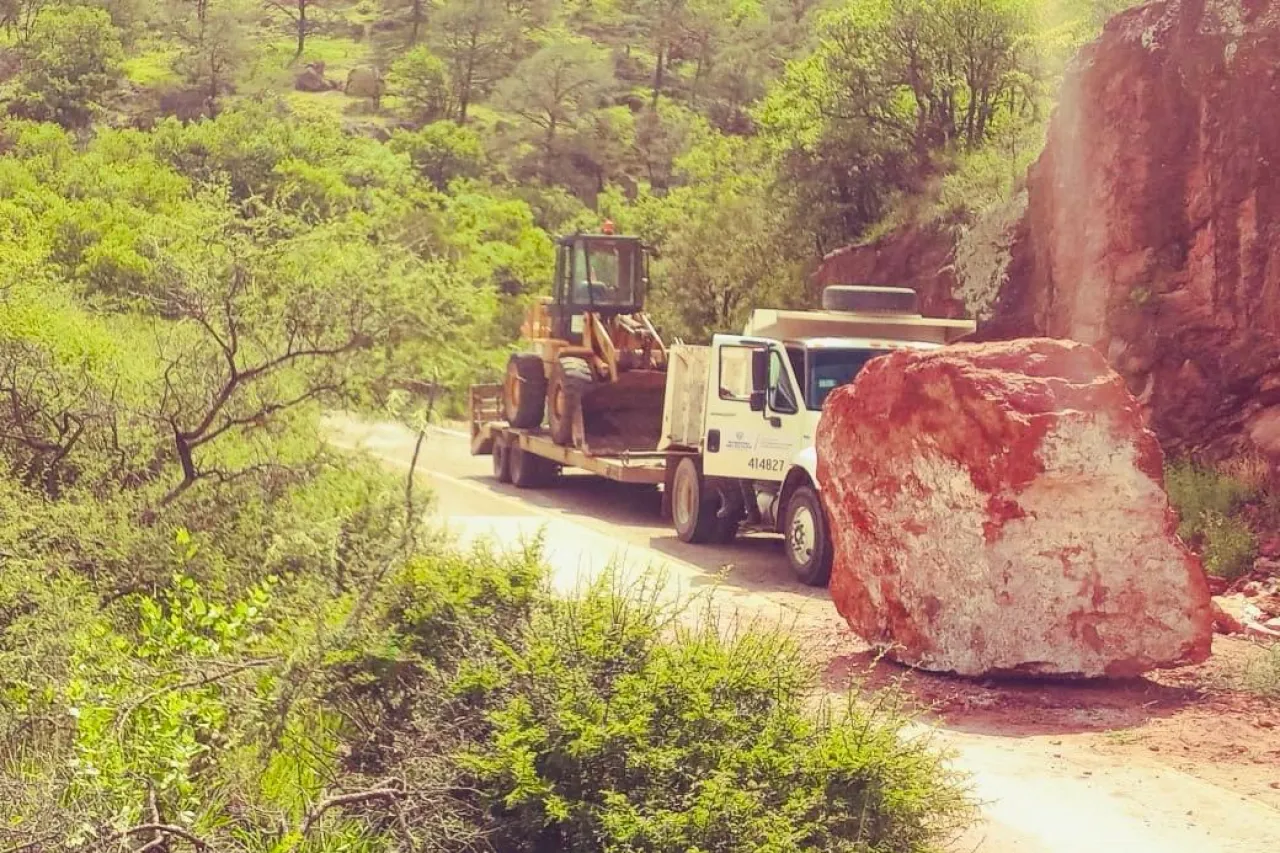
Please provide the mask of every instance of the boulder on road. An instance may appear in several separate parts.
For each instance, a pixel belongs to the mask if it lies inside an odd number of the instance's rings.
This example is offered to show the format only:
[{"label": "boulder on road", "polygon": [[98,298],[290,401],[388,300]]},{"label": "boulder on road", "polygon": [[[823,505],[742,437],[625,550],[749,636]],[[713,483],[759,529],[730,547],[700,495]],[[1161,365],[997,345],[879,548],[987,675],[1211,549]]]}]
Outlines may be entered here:
[{"label": "boulder on road", "polygon": [[1044,339],[958,346],[930,352],[901,351],[872,361],[853,383],[831,394],[817,433],[818,473],[830,517],[835,555],[830,591],[838,609],[856,632],[903,663],[966,675],[1131,676],[1156,668],[1201,662],[1210,654],[1213,618],[1204,569],[1175,534],[1176,521],[1163,488],[1163,453],[1122,380],[1096,351],[1082,344]]}]

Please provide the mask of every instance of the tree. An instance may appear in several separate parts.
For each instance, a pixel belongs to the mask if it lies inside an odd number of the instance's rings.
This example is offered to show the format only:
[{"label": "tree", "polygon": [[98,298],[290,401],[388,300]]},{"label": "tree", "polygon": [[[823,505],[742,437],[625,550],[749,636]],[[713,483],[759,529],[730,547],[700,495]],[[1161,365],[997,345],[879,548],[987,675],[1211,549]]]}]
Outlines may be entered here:
[{"label": "tree", "polygon": [[267,0],[265,7],[266,11],[282,19],[288,32],[297,42],[291,62],[295,62],[303,55],[307,36],[315,30],[317,23],[315,17],[320,8],[319,0]]},{"label": "tree", "polygon": [[457,106],[457,120],[460,125],[467,121],[469,108],[475,100],[487,94],[493,85],[504,76],[508,68],[512,40],[518,34],[502,0],[450,0],[438,12],[434,29],[437,53],[446,60],[453,89],[453,99]]},{"label": "tree", "polygon": [[243,0],[169,0],[169,28],[182,47],[175,61],[175,69],[191,86],[202,94],[206,112],[211,116],[217,114],[219,98],[233,88],[235,75],[249,55],[251,44],[246,31],[248,12]]},{"label": "tree", "polygon": [[414,123],[422,125],[447,117],[450,111],[451,86],[445,63],[425,46],[418,46],[405,53],[392,64],[388,77],[389,91],[401,99]]},{"label": "tree", "polygon": [[819,17],[817,48],[807,57],[791,64],[754,114],[774,148],[785,180],[793,188],[798,226],[814,235],[822,249],[855,239],[884,213],[894,194],[916,194],[946,166],[949,157],[984,145],[998,113],[1017,110],[1036,65],[1027,39],[1032,18],[1028,0],[857,0]]},{"label": "tree", "polygon": [[36,20],[30,36],[21,49],[23,68],[19,81],[18,110],[29,117],[57,122],[71,129],[86,126],[101,109],[107,96],[121,80],[124,55],[118,31],[105,11],[88,6],[47,8]]},{"label": "tree", "polygon": [[474,131],[447,121],[438,121],[415,131],[395,131],[390,142],[391,149],[408,154],[418,172],[440,190],[445,190],[454,179],[476,179],[484,173],[484,153],[480,138]]},{"label": "tree", "polygon": [[573,129],[581,115],[595,107],[614,83],[607,56],[602,50],[585,41],[565,39],[551,42],[517,66],[514,73],[504,82],[499,91],[500,101],[510,110],[538,129],[545,156],[552,155],[559,131]]}]

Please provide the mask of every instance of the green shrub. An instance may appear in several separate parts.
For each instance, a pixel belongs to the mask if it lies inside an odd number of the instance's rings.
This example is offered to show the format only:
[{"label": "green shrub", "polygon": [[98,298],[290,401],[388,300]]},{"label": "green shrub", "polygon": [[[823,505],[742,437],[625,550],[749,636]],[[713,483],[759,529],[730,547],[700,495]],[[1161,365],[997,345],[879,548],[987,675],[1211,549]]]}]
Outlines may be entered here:
[{"label": "green shrub", "polygon": [[1186,461],[1170,464],[1166,471],[1166,487],[1171,503],[1180,516],[1178,535],[1201,550],[1206,570],[1213,575],[1233,579],[1249,571],[1257,554],[1258,543],[1249,523],[1235,515],[1239,507],[1258,496],[1257,487],[1229,474]]},{"label": "green shrub", "polygon": [[1166,488],[1171,502],[1181,520],[1179,534],[1188,539],[1194,538],[1202,533],[1208,517],[1212,515],[1228,516],[1254,496],[1254,488],[1227,474],[1184,460],[1169,465],[1166,470]]},{"label": "green shrub", "polygon": [[519,642],[507,647],[483,680],[463,675],[461,691],[478,718],[479,739],[462,757],[486,816],[491,844],[503,851],[920,851],[937,849],[969,815],[966,798],[929,744],[904,737],[904,719],[891,708],[851,704],[842,710],[815,712],[816,675],[790,639],[774,631],[725,630],[708,620],[689,628],[647,588],[622,590],[607,580],[573,600],[541,602]]},{"label": "green shrub", "polygon": [[1245,676],[1245,683],[1246,689],[1263,696],[1280,699],[1280,643],[1273,643],[1264,653],[1262,657],[1246,669]]},{"label": "green shrub", "polygon": [[1202,553],[1205,569],[1210,574],[1230,580],[1234,580],[1250,571],[1258,552],[1258,543],[1255,535],[1247,523],[1242,519],[1224,516],[1214,512],[1207,512],[1203,518],[1201,531]]}]

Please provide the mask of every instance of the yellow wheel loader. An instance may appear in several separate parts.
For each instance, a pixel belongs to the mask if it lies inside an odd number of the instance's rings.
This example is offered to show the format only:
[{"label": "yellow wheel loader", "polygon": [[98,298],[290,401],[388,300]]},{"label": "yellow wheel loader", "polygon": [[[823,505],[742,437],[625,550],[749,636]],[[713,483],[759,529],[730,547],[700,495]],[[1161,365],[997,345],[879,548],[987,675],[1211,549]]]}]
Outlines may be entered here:
[{"label": "yellow wheel loader", "polygon": [[518,429],[537,429],[546,419],[552,440],[559,445],[598,453],[655,450],[661,434],[662,405],[667,365],[667,349],[642,308],[648,279],[648,252],[639,238],[615,235],[611,223],[606,222],[600,234],[576,234],[557,239],[556,271],[552,294],[530,307],[522,331],[532,350],[510,356],[503,384],[503,407],[507,423]]}]

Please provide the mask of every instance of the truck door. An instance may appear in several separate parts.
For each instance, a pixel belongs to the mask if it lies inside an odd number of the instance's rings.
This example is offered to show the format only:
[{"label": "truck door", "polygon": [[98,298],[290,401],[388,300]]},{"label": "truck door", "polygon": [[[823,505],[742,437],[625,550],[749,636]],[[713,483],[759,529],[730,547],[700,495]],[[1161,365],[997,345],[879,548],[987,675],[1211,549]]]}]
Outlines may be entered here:
[{"label": "truck door", "polygon": [[[800,444],[803,428],[799,390],[788,358],[776,344],[758,339],[720,335],[713,338],[710,369],[711,379],[707,384],[703,471],[705,475],[768,481],[782,481]],[[768,351],[768,386],[762,411],[752,410],[752,353],[759,350]]]}]

